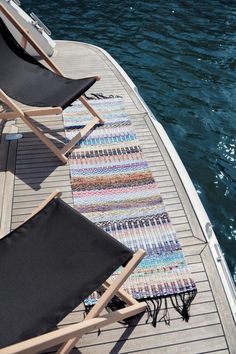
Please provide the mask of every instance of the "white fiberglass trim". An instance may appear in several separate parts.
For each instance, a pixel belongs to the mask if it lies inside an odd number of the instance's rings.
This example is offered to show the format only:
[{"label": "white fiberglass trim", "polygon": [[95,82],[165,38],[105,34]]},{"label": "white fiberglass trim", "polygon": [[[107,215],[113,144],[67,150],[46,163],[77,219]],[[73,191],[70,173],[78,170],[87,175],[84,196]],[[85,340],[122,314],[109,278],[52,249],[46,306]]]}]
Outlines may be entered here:
[{"label": "white fiberglass trim", "polygon": [[[26,29],[27,29],[32,37],[41,48],[50,56],[53,54],[55,47],[55,43],[52,39],[37,22],[30,17],[25,11],[12,0],[0,0],[0,1],[16,20]],[[10,21],[1,13],[0,16],[3,20],[10,31],[19,44],[21,44],[22,37],[18,30],[14,27]],[[29,54],[34,56],[38,56],[38,54],[31,45],[27,44],[26,50]]]},{"label": "white fiberglass trim", "polygon": [[162,140],[166,148],[177,171],[192,205],[205,237],[209,245],[217,268],[229,302],[234,320],[236,323],[236,289],[223,254],[215,234],[212,228],[212,225],[197,193],[192,181],[183,164],[178,154],[163,127],[155,118],[153,114],[140,95],[136,86],[127,74],[111,55],[103,49],[99,47],[87,44],[100,50],[114,65],[129,85],[136,95],[140,102],[148,113],[149,117]]}]

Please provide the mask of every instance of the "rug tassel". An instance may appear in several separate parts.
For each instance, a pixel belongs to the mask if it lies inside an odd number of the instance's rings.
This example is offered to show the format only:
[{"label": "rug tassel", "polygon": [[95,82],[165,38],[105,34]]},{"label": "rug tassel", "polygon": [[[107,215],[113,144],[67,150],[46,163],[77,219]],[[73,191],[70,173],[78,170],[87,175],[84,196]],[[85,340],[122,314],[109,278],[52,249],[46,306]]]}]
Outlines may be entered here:
[{"label": "rug tassel", "polygon": [[152,323],[153,327],[156,327],[157,322],[157,318],[162,306],[162,299],[157,299],[155,300],[154,301],[154,305],[155,303],[153,314],[153,319]]},{"label": "rug tassel", "polygon": [[121,98],[122,98],[122,96],[116,95],[112,95],[106,96],[102,93],[91,93],[89,97],[87,94],[84,94],[85,98],[88,100],[103,99]]},{"label": "rug tassel", "polygon": [[[188,322],[190,316],[189,312],[191,304],[195,297],[197,293],[197,290],[192,290],[191,292],[178,294],[170,296],[171,301],[173,306],[176,310],[182,317],[184,321]],[[180,305],[179,301],[180,299],[181,303]]]},{"label": "rug tassel", "polygon": [[165,307],[163,313],[163,315],[159,320],[160,323],[163,319],[166,325],[170,325],[170,317],[169,313],[168,308],[167,298],[165,296]]},{"label": "rug tassel", "polygon": [[156,327],[158,314],[159,314],[162,304],[162,299],[158,298],[160,299],[150,299],[145,301],[147,305],[147,318],[146,322],[147,324],[151,316],[152,319],[152,323],[153,327]]},{"label": "rug tassel", "polygon": [[152,319],[152,323],[153,327],[156,327],[158,321],[159,322],[164,321],[166,325],[170,325],[170,316],[169,312],[167,299],[170,297],[171,301],[172,304],[175,309],[182,317],[184,321],[188,322],[188,321],[190,317],[189,312],[191,304],[195,297],[197,293],[197,290],[193,290],[190,292],[186,293],[182,293],[169,296],[164,298],[165,303],[164,306],[162,317],[158,320],[157,321],[158,314],[159,314],[162,307],[162,298],[155,299],[150,299],[145,301],[147,305],[147,309],[146,310],[147,314],[147,318],[146,322],[147,324],[151,316]]},{"label": "rug tassel", "polygon": [[88,314],[92,306],[89,306],[84,304],[84,310],[83,314],[84,320],[85,318]]},{"label": "rug tassel", "polygon": [[151,316],[152,318],[152,313],[150,305],[148,300],[145,300],[145,302],[147,306],[146,310],[147,314],[146,324],[147,322],[148,324],[148,322],[150,318]]}]

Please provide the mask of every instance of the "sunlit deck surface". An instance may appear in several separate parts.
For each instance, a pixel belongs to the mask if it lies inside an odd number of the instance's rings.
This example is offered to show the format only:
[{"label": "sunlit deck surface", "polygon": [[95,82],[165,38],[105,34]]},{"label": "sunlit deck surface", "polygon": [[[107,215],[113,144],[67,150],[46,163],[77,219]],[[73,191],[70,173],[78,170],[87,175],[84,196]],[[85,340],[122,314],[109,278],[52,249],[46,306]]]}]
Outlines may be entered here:
[{"label": "sunlit deck surface", "polygon": [[[161,322],[154,329],[151,324],[146,324],[146,314],[135,324],[128,328],[118,323],[104,329],[99,337],[96,332],[85,336],[78,342],[78,349],[74,352],[103,354],[108,353],[203,353],[236,353],[236,333],[235,326],[221,282],[213,261],[210,250],[177,172],[168,154],[147,113],[131,89],[109,59],[98,49],[88,45],[74,42],[58,41],[57,46],[57,52],[54,56],[54,60],[62,70],[66,76],[76,78],[99,74],[103,79],[91,88],[90,92],[101,92],[106,95],[119,95],[123,97],[126,109],[134,125],[146,158],[159,186],[160,191],[170,215],[198,288],[198,292],[191,309],[191,318],[189,323],[185,323],[174,309],[170,307],[171,324],[168,326]],[[55,189],[60,189],[63,193],[63,199],[72,206],[72,199],[68,165],[62,165],[42,143],[28,129],[21,120],[17,120],[15,125],[12,121],[5,125],[1,139],[0,159],[1,163],[0,182],[0,195],[1,237],[25,220],[39,203]],[[63,134],[62,116],[50,117],[37,119],[41,124],[53,130],[54,135]],[[63,321],[61,325],[78,322],[83,318],[83,306],[80,306]],[[18,131],[24,134],[23,139],[9,143],[4,138],[4,134]]]}]

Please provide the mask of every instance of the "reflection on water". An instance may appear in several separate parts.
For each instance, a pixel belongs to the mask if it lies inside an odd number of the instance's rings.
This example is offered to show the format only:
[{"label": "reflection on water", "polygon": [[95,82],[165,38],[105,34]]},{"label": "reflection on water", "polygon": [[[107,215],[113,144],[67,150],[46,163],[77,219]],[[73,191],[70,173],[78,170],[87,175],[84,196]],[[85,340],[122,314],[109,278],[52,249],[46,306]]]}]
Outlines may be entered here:
[{"label": "reflection on water", "polygon": [[192,0],[126,1],[112,0],[108,2],[67,0],[62,1],[26,0],[22,3],[26,10],[34,10],[52,30],[54,38],[78,40],[88,42],[102,47],[111,53],[129,74],[138,87],[141,94],[159,121],[163,124],[181,157],[198,191],[211,220],[231,271],[236,276],[236,227],[235,214],[236,182],[235,145],[236,115],[236,2],[231,1],[209,0],[190,1]]}]

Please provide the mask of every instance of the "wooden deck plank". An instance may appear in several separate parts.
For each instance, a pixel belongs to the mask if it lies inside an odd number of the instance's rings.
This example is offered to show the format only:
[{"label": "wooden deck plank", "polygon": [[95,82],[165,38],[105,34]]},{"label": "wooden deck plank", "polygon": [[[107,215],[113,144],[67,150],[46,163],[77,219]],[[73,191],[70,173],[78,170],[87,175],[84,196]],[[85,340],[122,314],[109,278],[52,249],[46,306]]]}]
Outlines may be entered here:
[{"label": "wooden deck plank", "polygon": [[205,352],[205,353],[220,354],[225,354],[229,353],[229,350],[225,349],[227,350],[223,350],[217,351],[219,350],[214,351],[216,350]]},{"label": "wooden deck plank", "polygon": [[[205,314],[197,316],[194,316],[191,322],[191,325],[188,325],[183,321],[179,318],[171,321],[171,331],[169,326],[164,325],[163,323],[159,323],[155,329],[150,323],[148,324],[144,323],[146,322],[145,318],[137,324],[133,330],[132,336],[139,338],[144,337],[144,327],[148,327],[148,336],[160,336],[166,334],[174,333],[183,331],[187,329],[188,330],[205,327],[215,326],[221,324],[217,313],[211,313],[209,314]],[[101,336],[100,341],[104,342],[108,342],[110,339],[113,331],[113,336],[119,338],[124,332],[124,325],[117,326],[117,325],[112,328],[107,329],[105,328],[102,332]],[[89,346],[90,345],[96,344],[97,338],[97,331],[91,333],[90,337],[87,342]],[[129,340],[129,334],[125,337],[123,334],[123,340]],[[86,344],[85,340],[83,344]],[[201,323],[201,326],[198,325]],[[219,333],[222,334],[222,332]]]},{"label": "wooden deck plank", "polygon": [[5,140],[5,137],[6,127],[3,131],[3,125],[0,125],[1,129],[0,140],[0,238],[3,234],[2,229],[4,227],[4,223],[5,221],[2,215],[3,207],[3,200],[5,196],[5,185],[7,166],[7,161],[9,145],[9,142]]},{"label": "wooden deck plank", "polygon": [[[197,303],[197,298],[195,298],[194,302],[191,308],[191,317],[210,314],[213,313],[218,313],[215,302],[211,301],[205,302],[205,306],[202,305],[202,302]],[[62,320],[60,324],[64,324],[63,325],[71,323],[75,323],[82,320],[83,318],[84,311],[84,307],[82,304],[79,306],[64,319]],[[178,319],[182,320],[181,317],[178,312],[174,309],[172,305],[170,303],[169,310],[171,321],[174,320]],[[139,322],[139,324],[145,323],[146,324],[147,319],[148,319],[146,314],[144,314]],[[108,330],[111,328],[120,327],[120,323],[116,323],[111,325],[105,329],[103,330]],[[158,320],[158,325],[161,326],[166,326],[164,322],[159,322]],[[172,330],[172,327],[166,327],[170,330]],[[149,325],[151,322],[151,318],[150,320],[147,324]],[[204,282],[200,282],[205,284],[206,282],[205,280]]]},{"label": "wooden deck plank", "polygon": [[126,331],[128,338],[125,336],[124,331],[120,337],[117,337],[121,340],[118,344],[115,340],[102,341],[101,343],[97,343],[101,340],[100,338],[91,343],[90,338],[93,335],[86,336],[82,346],[80,343],[79,348],[82,349],[96,347],[96,352],[99,352],[100,346],[104,353],[111,353],[114,347],[118,345],[120,348],[120,353],[130,353],[139,351],[145,351],[149,348],[155,348],[155,351],[159,353],[160,348],[165,348],[165,352],[168,353],[168,348],[175,345],[181,344],[191,352],[189,353],[199,353],[199,348],[193,349],[192,341],[202,341],[205,339],[211,339],[211,345],[206,348],[208,341],[205,342],[204,350],[208,349],[226,349],[227,345],[223,336],[221,325],[216,324],[202,327],[180,330],[180,331],[164,333],[156,332],[153,334],[149,334],[148,331],[143,332],[139,335],[135,336],[134,332],[140,328],[136,326],[132,334],[132,339],[129,339],[130,330]]},{"label": "wooden deck plank", "polygon": [[[137,339],[133,344],[133,349],[123,347],[121,339],[118,343],[110,343],[105,345],[92,347],[79,347],[81,353],[86,354],[91,354],[95,349],[97,354],[112,353],[128,354],[135,353],[147,353],[170,354],[174,354],[178,353],[185,354],[193,354],[206,353],[213,348],[218,349],[222,349],[227,348],[224,337],[219,337],[217,338],[213,338],[194,340],[190,340],[190,342],[186,342],[173,345],[161,346],[155,345],[158,343],[151,341],[148,337],[146,343],[143,343],[143,340]],[[140,348],[140,341],[143,344]]]},{"label": "wooden deck plank", "polygon": [[[6,162],[5,169],[6,167],[4,186],[2,198],[1,211],[0,237],[4,236],[10,231],[11,223],[12,211],[12,207],[14,188],[15,168],[16,150],[17,146],[17,142],[18,141],[14,140],[7,143],[8,149]],[[16,126],[10,125],[6,132],[7,133],[17,133],[18,130]]]}]

